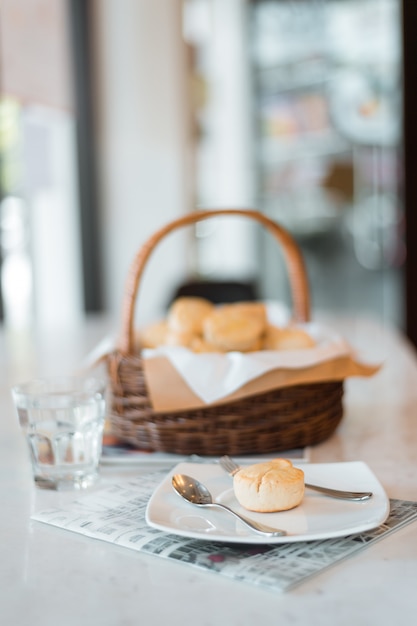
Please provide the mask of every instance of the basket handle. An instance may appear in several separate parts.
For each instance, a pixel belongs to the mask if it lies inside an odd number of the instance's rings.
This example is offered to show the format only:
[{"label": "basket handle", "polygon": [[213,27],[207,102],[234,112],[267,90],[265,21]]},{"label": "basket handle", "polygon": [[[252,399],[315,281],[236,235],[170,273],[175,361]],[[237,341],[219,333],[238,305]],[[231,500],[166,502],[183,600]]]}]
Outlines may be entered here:
[{"label": "basket handle", "polygon": [[133,326],[135,305],[140,281],[147,262],[156,245],[167,235],[174,230],[215,216],[241,216],[250,218],[262,224],[274,237],[283,249],[291,290],[294,320],[304,323],[310,319],[310,305],[308,281],[303,258],[296,242],[286,229],[258,211],[245,209],[215,209],[213,210],[199,210],[185,215],[169,223],[152,235],[145,243],[136,255],[130,267],[126,283],[122,311],[122,325],[119,343],[119,349],[123,354],[130,355],[134,350],[134,339]]}]

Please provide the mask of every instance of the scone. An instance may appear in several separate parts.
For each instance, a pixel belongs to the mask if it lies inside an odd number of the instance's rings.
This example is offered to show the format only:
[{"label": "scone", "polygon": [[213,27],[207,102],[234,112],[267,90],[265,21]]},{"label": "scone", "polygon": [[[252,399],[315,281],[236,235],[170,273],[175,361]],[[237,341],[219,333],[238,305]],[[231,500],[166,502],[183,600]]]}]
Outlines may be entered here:
[{"label": "scone", "polygon": [[255,314],[248,314],[246,308],[230,305],[224,305],[218,307],[209,315],[205,319],[203,323],[203,337],[205,341],[215,346],[220,350],[225,352],[232,351],[249,351],[255,349],[259,346],[259,341],[263,334],[265,329],[265,325],[261,317]]},{"label": "scone", "polygon": [[234,475],[233,486],[236,499],[246,509],[258,512],[274,512],[292,509],[300,504],[303,498],[305,489],[304,480],[304,473],[301,469],[295,468],[289,460],[278,458],[270,461],[251,465],[243,468]]},{"label": "scone", "polygon": [[155,348],[165,344],[168,330],[166,320],[160,320],[155,322],[154,322],[137,331],[135,339],[136,346],[139,350],[145,348]]},{"label": "scone", "polygon": [[165,339],[164,345],[169,346],[180,346],[190,348],[192,344],[192,342],[196,339],[197,335],[192,332],[185,331],[181,332],[172,330],[168,327]]},{"label": "scone", "polygon": [[202,338],[198,336],[193,338],[189,346],[192,351],[196,353],[206,353],[221,352],[217,347],[207,342]]},{"label": "scone", "polygon": [[314,339],[303,329],[293,326],[283,328],[270,325],[268,325],[265,334],[263,344],[264,349],[269,350],[294,350],[311,348],[316,345]]},{"label": "scone", "polygon": [[223,310],[233,311],[236,313],[257,318],[263,325],[265,329],[267,325],[267,310],[265,304],[261,302],[255,301],[240,301],[236,302],[222,305]]},{"label": "scone", "polygon": [[209,301],[204,298],[191,297],[180,297],[173,302],[168,312],[167,319],[168,326],[171,331],[178,333],[188,333],[197,335],[201,335],[203,322],[206,317],[214,309],[214,305]]},{"label": "scone", "polygon": [[275,350],[279,344],[279,341],[281,337],[283,330],[282,328],[271,324],[267,324],[266,330],[263,339],[263,348],[266,350]]}]

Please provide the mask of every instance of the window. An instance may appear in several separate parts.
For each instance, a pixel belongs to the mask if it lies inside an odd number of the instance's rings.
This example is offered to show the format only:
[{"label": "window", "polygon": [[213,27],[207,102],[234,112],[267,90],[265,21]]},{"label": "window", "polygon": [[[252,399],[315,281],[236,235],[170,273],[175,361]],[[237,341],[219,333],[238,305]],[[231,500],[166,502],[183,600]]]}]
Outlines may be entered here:
[{"label": "window", "polygon": [[95,178],[92,170],[93,146],[88,83],[89,60],[88,35],[88,4],[75,0],[38,0],[28,3],[23,0],[0,0],[0,59],[2,70],[0,87],[1,221],[2,295],[4,321],[11,326],[45,325],[69,323],[79,318],[86,311],[100,308],[99,254],[95,210]]}]

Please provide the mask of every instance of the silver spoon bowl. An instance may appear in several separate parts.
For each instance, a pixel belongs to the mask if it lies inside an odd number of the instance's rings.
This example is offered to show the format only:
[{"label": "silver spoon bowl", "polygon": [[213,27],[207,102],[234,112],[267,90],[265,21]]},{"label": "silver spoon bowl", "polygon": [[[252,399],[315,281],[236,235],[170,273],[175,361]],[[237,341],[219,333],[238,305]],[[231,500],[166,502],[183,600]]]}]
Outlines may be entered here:
[{"label": "silver spoon bowl", "polygon": [[268,526],[248,519],[242,516],[227,506],[213,501],[212,496],[207,487],[196,479],[184,474],[175,474],[172,478],[172,485],[175,491],[183,498],[187,501],[195,505],[202,507],[217,508],[225,510],[233,515],[252,530],[263,535],[271,537],[278,537],[287,535],[286,531]]}]

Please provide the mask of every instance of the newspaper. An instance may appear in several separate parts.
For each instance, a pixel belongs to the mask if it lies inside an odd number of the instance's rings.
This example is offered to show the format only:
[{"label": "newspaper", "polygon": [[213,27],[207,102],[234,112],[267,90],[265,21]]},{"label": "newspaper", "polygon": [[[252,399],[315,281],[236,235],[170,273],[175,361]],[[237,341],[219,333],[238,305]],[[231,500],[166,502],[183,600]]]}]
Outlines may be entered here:
[{"label": "newspaper", "polygon": [[146,522],[145,515],[148,500],[165,475],[167,470],[160,470],[135,478],[120,481],[77,499],[65,508],[50,508],[32,515],[32,519],[141,552],[176,561],[246,583],[276,591],[285,591],[301,583],[310,577],[354,554],[407,524],[417,519],[417,502],[390,499],[390,515],[384,524],[373,530],[340,538],[274,545],[256,544],[234,544],[188,539],[149,527]]},{"label": "newspaper", "polygon": [[[170,453],[151,451],[144,451],[136,448],[109,436],[104,436],[101,462],[102,465],[131,465],[135,464],[149,467],[174,465],[182,461],[186,461],[203,463],[205,462],[210,463],[218,460],[218,456],[182,455]],[[294,462],[308,462],[310,457],[310,447],[281,451],[280,456],[290,459]],[[237,456],[233,457],[238,464],[261,462],[272,458],[276,458],[277,454],[264,454]]]}]

